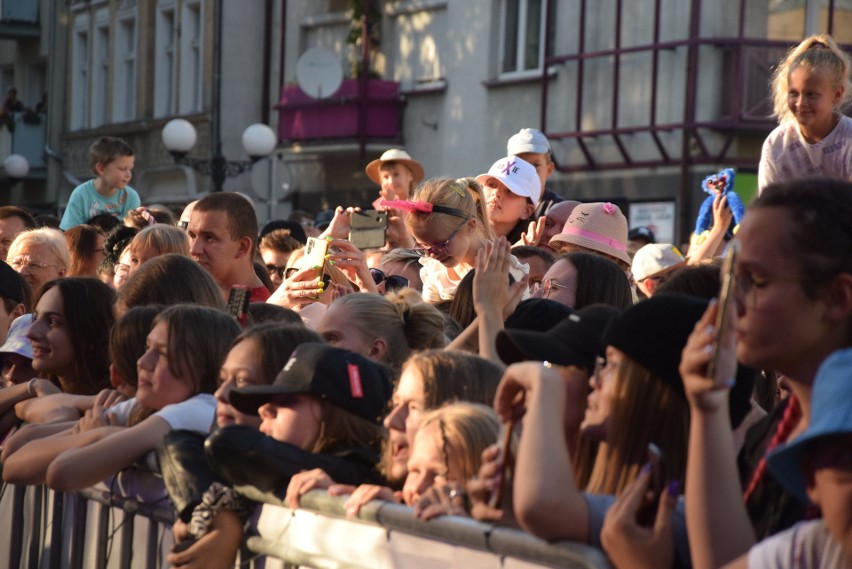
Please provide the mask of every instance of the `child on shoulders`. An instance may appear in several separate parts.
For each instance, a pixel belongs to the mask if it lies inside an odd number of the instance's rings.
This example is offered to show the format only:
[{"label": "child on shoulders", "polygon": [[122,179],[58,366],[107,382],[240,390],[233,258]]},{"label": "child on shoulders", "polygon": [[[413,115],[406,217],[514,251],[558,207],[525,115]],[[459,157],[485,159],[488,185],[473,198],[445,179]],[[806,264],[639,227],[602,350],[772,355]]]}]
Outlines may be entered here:
[{"label": "child on shoulders", "polygon": [[63,231],[84,223],[93,216],[103,213],[109,213],[122,220],[128,211],[139,208],[141,204],[138,193],[128,185],[131,179],[134,165],[134,150],[123,139],[112,137],[102,137],[90,147],[90,167],[97,177],[77,186],[71,195],[59,226]]}]

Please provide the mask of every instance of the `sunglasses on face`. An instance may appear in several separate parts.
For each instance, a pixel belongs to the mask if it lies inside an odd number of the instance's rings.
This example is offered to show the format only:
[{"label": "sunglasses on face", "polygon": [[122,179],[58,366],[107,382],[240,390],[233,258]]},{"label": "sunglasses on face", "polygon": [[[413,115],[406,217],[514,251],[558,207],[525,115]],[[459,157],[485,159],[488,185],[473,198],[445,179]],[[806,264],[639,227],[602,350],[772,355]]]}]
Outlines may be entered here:
[{"label": "sunglasses on face", "polygon": [[399,275],[386,275],[384,272],[377,268],[370,268],[369,270],[375,284],[378,285],[385,281],[385,291],[391,291],[409,287],[409,280],[406,278]]},{"label": "sunglasses on face", "polygon": [[412,250],[420,256],[429,256],[439,258],[446,257],[449,253],[450,244],[452,240],[467,223],[466,219],[448,238],[447,240],[441,243],[431,245],[417,244]]},{"label": "sunglasses on face", "polygon": [[287,277],[287,266],[277,266],[273,264],[266,264],[265,268],[268,274],[271,278],[277,275],[281,279],[285,278],[285,273]]}]

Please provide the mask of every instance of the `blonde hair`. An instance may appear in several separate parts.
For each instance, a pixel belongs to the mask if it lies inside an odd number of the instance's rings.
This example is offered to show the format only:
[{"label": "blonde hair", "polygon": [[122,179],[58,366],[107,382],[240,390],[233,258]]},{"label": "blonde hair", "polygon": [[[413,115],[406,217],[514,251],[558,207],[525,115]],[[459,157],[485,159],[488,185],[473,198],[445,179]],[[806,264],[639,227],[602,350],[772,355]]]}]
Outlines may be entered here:
[{"label": "blonde hair", "polygon": [[690,413],[685,397],[668,382],[654,375],[650,370],[624,354],[614,379],[617,383],[612,405],[606,441],[600,445],[586,491],[595,494],[619,494],[637,477],[640,470],[647,461],[647,446],[652,442],[661,449],[665,458],[660,474],[663,480],[678,480],[683,488],[685,476]]},{"label": "blonde hair", "polygon": [[850,82],[850,58],[836,43],[829,34],[820,34],[810,36],[794,47],[789,50],[774,71],[772,79],[773,103],[773,114],[780,123],[795,120],[788,103],[789,83],[789,76],[791,72],[800,67],[804,67],[812,71],[818,71],[826,73],[831,77],[834,87],[843,87],[843,94],[835,110],[836,112],[852,100],[852,82]]},{"label": "blonde hair", "polygon": [[419,432],[423,431],[431,424],[438,424],[446,466],[449,472],[450,464],[457,463],[460,467],[462,472],[448,474],[453,481],[465,483],[477,474],[481,465],[481,456],[485,448],[497,442],[499,425],[496,415],[492,409],[486,405],[460,402],[450,404],[424,414]]},{"label": "blonde hair", "polygon": [[26,246],[36,247],[37,246],[44,246],[50,251],[54,258],[55,263],[63,269],[67,271],[71,263],[69,250],[63,233],[51,228],[44,227],[24,231],[18,234],[8,249],[7,258],[7,262],[11,262],[11,260],[20,255],[20,251]]},{"label": "blonde hair", "polygon": [[391,293],[384,296],[373,294],[354,294],[346,295],[335,300],[331,305],[344,305],[349,311],[350,321],[363,336],[371,338],[383,338],[388,344],[386,363],[396,370],[400,369],[403,363],[413,350],[421,350],[433,348],[443,348],[447,342],[443,332],[444,326],[444,319],[440,312],[430,304],[425,303],[417,292],[411,289],[405,289],[397,293]]},{"label": "blonde hair", "polygon": [[135,254],[142,249],[154,252],[155,256],[172,253],[190,257],[190,243],[187,233],[173,226],[157,224],[144,228],[135,235],[128,246],[131,254]]},{"label": "blonde hair", "polygon": [[487,239],[493,239],[494,235],[488,220],[482,188],[474,179],[470,178],[453,179],[449,178],[432,178],[423,182],[417,189],[412,199],[447,208],[451,208],[458,211],[458,215],[442,212],[427,212],[413,211],[406,218],[406,224],[410,231],[412,226],[436,220],[449,228],[458,224],[458,220],[466,215],[468,219],[475,218],[477,231],[480,236]]}]

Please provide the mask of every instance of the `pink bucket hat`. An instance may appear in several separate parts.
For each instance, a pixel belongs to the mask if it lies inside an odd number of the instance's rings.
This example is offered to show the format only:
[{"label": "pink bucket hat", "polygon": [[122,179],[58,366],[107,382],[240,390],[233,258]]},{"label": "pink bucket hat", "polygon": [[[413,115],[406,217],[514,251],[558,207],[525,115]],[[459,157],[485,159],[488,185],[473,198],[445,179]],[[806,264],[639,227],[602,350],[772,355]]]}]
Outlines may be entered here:
[{"label": "pink bucket hat", "polygon": [[629,266],[631,262],[627,249],[628,222],[623,214],[617,206],[608,202],[584,203],[576,206],[563,227],[562,232],[552,237],[550,241],[551,245],[561,242],[572,244],[608,255],[623,261]]}]

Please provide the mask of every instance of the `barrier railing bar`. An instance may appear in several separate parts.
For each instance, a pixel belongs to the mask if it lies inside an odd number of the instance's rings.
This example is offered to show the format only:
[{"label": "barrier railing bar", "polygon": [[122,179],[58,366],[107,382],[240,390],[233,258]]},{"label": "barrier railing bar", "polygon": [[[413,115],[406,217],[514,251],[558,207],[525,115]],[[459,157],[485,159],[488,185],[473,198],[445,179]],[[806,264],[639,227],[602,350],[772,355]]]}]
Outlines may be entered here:
[{"label": "barrier railing bar", "polygon": [[22,487],[7,485],[3,485],[4,492],[11,489],[13,493],[13,521],[11,529],[11,533],[9,561],[9,567],[19,567],[21,562],[21,555],[24,548],[16,548],[14,544],[20,544],[23,540],[24,516],[24,503],[26,488]]},{"label": "barrier railing bar", "polygon": [[32,530],[30,536],[28,557],[28,561],[30,569],[38,569],[38,560],[41,549],[42,531],[42,509],[45,493],[42,489],[38,489],[33,493],[32,520],[30,521]]},{"label": "barrier railing bar", "polygon": [[53,502],[51,518],[50,535],[49,562],[48,567],[51,569],[61,569],[61,548],[63,532],[63,521],[65,513],[65,498],[63,494],[59,493],[53,493]]}]

